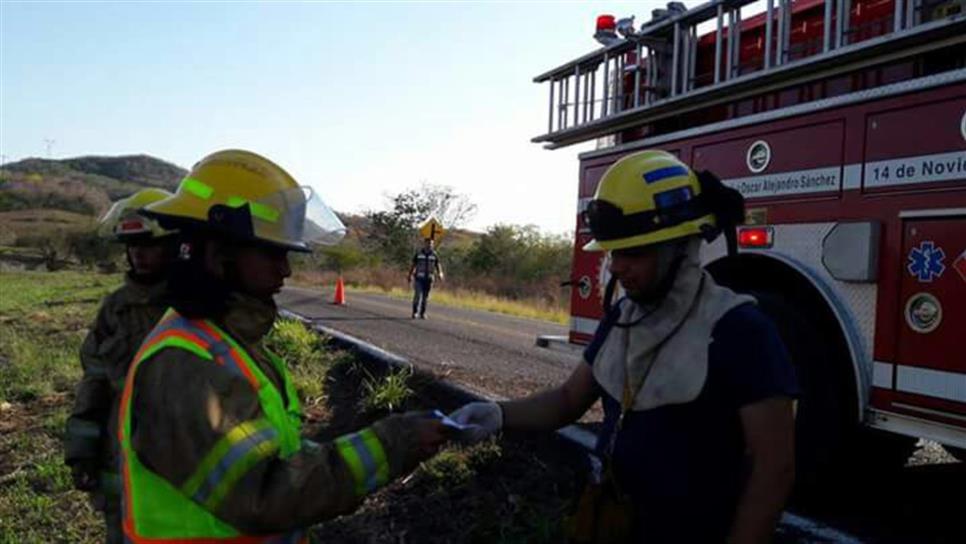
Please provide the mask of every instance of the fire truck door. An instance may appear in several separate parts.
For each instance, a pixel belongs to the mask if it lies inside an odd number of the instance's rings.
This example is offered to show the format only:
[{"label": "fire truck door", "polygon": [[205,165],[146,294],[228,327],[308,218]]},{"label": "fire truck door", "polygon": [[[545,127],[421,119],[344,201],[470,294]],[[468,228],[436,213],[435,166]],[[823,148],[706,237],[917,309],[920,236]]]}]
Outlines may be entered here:
[{"label": "fire truck door", "polygon": [[957,217],[908,219],[904,223],[899,292],[899,315],[895,377],[895,390],[908,403],[927,408],[937,414],[959,414],[952,419],[960,420],[966,413],[966,280],[966,214]]}]

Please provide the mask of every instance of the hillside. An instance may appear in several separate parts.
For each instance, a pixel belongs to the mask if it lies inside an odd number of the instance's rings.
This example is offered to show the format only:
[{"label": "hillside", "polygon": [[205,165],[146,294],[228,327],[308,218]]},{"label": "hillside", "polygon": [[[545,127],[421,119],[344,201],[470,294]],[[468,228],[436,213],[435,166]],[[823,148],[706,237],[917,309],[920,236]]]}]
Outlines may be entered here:
[{"label": "hillside", "polygon": [[99,215],[114,201],[147,186],[158,187],[173,190],[187,171],[163,160],[144,155],[114,157],[89,156],[58,160],[31,158],[4,165],[0,175],[0,212],[31,209],[54,209],[90,215]]}]

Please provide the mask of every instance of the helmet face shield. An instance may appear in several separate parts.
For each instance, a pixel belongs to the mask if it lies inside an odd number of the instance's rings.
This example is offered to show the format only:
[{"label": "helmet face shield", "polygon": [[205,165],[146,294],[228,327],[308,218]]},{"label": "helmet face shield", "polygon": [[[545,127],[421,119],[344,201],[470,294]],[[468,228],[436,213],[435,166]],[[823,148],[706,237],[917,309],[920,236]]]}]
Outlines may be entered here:
[{"label": "helmet face shield", "polygon": [[303,240],[309,243],[314,243],[322,245],[336,245],[343,239],[347,231],[345,226],[333,211],[317,195],[310,187],[302,188],[311,193],[306,204],[305,220],[303,224]]},{"label": "helmet face shield", "polygon": [[310,243],[329,245],[337,244],[345,235],[346,228],[336,215],[317,195],[310,187],[295,187],[271,193],[257,200],[249,202],[239,198],[229,198],[227,205],[232,208],[248,205],[254,238],[280,244],[294,250],[307,251]]}]

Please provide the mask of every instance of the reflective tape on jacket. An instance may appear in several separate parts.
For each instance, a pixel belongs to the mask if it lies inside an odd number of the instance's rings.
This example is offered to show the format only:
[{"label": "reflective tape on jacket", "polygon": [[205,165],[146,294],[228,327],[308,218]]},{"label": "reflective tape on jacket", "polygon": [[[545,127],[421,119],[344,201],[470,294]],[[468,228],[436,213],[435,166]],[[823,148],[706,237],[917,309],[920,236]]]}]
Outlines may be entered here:
[{"label": "reflective tape on jacket", "polygon": [[367,428],[362,431],[339,437],[335,442],[340,454],[349,467],[354,479],[356,495],[363,496],[386,484],[389,478],[389,468],[385,453],[381,443],[373,431]]},{"label": "reflective tape on jacket", "polygon": [[215,510],[236,482],[261,460],[279,452],[278,433],[267,419],[243,422],[227,433],[209,452],[194,473],[181,488],[183,493],[203,505],[209,510]]}]

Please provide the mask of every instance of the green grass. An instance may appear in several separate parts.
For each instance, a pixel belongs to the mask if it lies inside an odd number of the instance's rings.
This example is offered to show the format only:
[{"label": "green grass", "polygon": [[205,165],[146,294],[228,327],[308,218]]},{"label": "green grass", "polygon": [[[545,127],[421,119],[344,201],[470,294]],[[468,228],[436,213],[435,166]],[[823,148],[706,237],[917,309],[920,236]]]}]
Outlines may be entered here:
[{"label": "green grass", "polygon": [[15,273],[0,273],[0,356],[10,363],[0,365],[0,401],[27,401],[57,393],[69,392],[81,374],[77,353],[89,324],[93,319],[100,299],[121,284],[121,276],[104,276],[71,272],[19,272]]},{"label": "green grass", "polygon": [[450,489],[465,483],[476,477],[480,468],[499,459],[502,455],[502,448],[495,439],[489,439],[472,446],[462,447],[457,445],[446,448],[435,456],[422,464],[420,469],[439,490]]},{"label": "green grass", "polygon": [[277,319],[265,341],[268,348],[278,355],[291,366],[303,366],[324,363],[325,356],[324,345],[325,341],[317,334],[311,331],[300,322],[296,320],[286,319]]},{"label": "green grass", "polygon": [[70,476],[60,459],[49,461],[27,474],[7,483],[0,491],[0,543],[12,543],[81,542],[89,543],[103,542],[103,532],[98,514],[89,503],[83,493],[71,490]]},{"label": "green grass", "polygon": [[0,434],[0,477],[6,480],[0,487],[0,542],[95,542],[104,540],[98,514],[89,504],[85,494],[73,490],[68,469],[63,463],[62,438],[73,388],[81,374],[77,353],[86,331],[96,312],[99,299],[121,284],[121,277],[72,272],[5,272],[0,274],[0,358],[0,403],[7,403],[8,408],[1,417],[4,424],[13,426],[12,431]]},{"label": "green grass", "polygon": [[284,360],[303,404],[311,406],[319,404],[326,400],[324,393],[329,371],[337,365],[342,364],[353,359],[347,352],[329,349],[326,345],[327,340],[298,321],[289,319],[278,319],[265,340],[267,347]]},{"label": "green grass", "polygon": [[405,401],[412,397],[414,393],[408,383],[413,374],[412,366],[401,369],[393,370],[380,377],[375,377],[367,372],[363,382],[363,404],[366,409],[374,411],[384,410],[391,412],[399,409]]},{"label": "green grass", "polygon": [[[431,293],[430,300],[432,304],[439,304],[445,306],[481,310],[538,320],[567,324],[569,320],[569,315],[566,310],[549,306],[536,301],[520,301],[508,299],[474,291],[441,289],[437,287]],[[412,300],[412,291],[396,287],[387,290],[372,286],[353,286],[352,289],[365,292],[381,293],[391,297],[406,300]]]},{"label": "green grass", "polygon": [[[69,470],[63,463],[62,439],[74,388],[81,375],[78,352],[88,327],[94,318],[101,298],[121,285],[121,276],[66,271],[62,272],[0,272],[0,401],[5,407],[0,419],[4,431],[0,435],[0,543],[67,542],[103,542],[100,514],[90,506],[86,494],[73,490]],[[347,352],[330,350],[325,344],[325,340],[296,321],[280,321],[266,340],[273,350],[284,358],[304,404],[313,405],[323,401],[328,370],[352,358]],[[6,431],[8,423],[14,425],[10,432]]]}]

